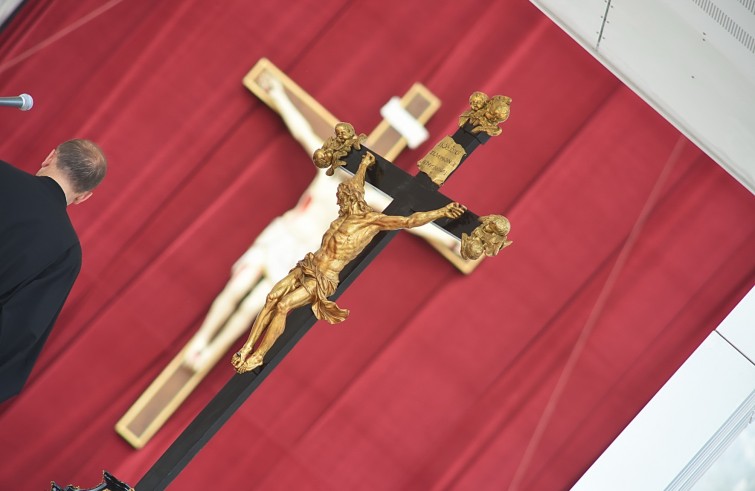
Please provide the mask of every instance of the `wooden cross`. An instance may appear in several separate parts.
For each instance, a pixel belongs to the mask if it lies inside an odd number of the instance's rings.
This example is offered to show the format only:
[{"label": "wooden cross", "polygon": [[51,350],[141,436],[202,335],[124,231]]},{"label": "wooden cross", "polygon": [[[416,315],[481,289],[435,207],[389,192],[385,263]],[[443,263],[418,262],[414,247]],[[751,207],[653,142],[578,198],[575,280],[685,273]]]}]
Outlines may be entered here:
[{"label": "wooden cross", "polygon": [[[132,405],[115,425],[115,431],[136,448],[143,448],[205,377],[230,347],[230,343],[217,351],[215,355],[199,368],[195,369],[185,363],[188,345],[179,352]],[[275,105],[266,89],[261,86],[260,79],[263,74],[276,78],[281,84],[291,102],[309,123],[314,133],[323,141],[331,135],[337,119],[269,60],[262,58],[246,75],[243,80],[244,85],[275,111]],[[425,124],[441,105],[439,99],[420,83],[415,83],[398,102],[419,124]],[[391,160],[398,156],[407,145],[407,140],[384,119],[369,135],[366,142],[370,148]],[[428,241],[463,272],[469,273],[479,261],[466,261],[442,244]]]},{"label": "wooden cross", "polygon": [[[459,130],[451,137],[445,137],[418,164],[420,172],[413,177],[376,154],[377,164],[367,172],[367,181],[393,197],[393,202],[383,211],[387,215],[408,216],[415,212],[440,208],[454,201],[437,191],[443,183],[478,146],[500,131],[496,124],[507,119],[510,100],[503,96],[488,97],[477,91],[470,98],[471,109],[462,115]],[[265,364],[246,373],[234,376],[219,392],[136,485],[139,491],[163,489],[173,480],[196,454],[264,380],[317,320],[309,307],[294,310],[287,320],[285,330],[265,356]],[[472,251],[470,255],[493,254],[507,245],[508,221],[503,217],[495,215],[482,218],[467,210],[462,216],[452,221],[441,219],[437,223],[462,241],[462,250]],[[329,299],[336,300],[398,232],[397,231],[379,233],[356,259],[345,266],[341,273],[338,288]],[[366,152],[374,153],[364,145],[357,145],[342,161],[354,173]]]}]

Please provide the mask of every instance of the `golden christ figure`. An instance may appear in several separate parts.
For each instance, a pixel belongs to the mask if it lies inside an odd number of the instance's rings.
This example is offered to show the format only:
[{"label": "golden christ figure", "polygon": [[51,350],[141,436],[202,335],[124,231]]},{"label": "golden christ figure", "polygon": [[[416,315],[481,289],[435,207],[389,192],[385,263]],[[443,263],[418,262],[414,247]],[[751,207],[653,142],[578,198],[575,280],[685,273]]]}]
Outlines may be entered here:
[{"label": "golden christ figure", "polygon": [[[284,330],[287,315],[296,308],[310,304],[313,312],[318,319],[327,321],[332,324],[344,321],[349,313],[326,298],[335,292],[339,282],[339,274],[346,265],[356,258],[379,232],[417,227],[443,217],[454,219],[462,215],[466,208],[455,202],[437,210],[414,213],[408,217],[385,215],[370,208],[364,200],[365,175],[368,168],[375,164],[375,157],[368,152],[363,157],[357,172],[352,178],[338,186],[337,197],[339,215],[330,225],[323,237],[320,248],[316,252],[307,254],[288,274],[274,286],[267,297],[265,305],[256,318],[247,341],[231,360],[238,373],[247,372],[263,364],[265,355]],[[261,337],[259,344],[255,350],[255,345]]]}]

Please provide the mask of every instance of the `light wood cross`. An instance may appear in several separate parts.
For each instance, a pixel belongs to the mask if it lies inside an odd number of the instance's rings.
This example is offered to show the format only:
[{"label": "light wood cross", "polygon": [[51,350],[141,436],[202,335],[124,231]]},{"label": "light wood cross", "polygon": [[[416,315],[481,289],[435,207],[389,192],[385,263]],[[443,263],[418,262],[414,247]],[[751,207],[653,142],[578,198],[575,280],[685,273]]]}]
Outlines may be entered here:
[{"label": "light wood cross", "polygon": [[[241,334],[227,336],[213,349],[209,358],[199,366],[187,363],[190,343],[180,351],[117,423],[114,429],[135,448],[142,448],[159,430],[205,377]],[[281,83],[287,97],[309,124],[313,132],[324,142],[331,135],[338,120],[311,96],[268,60],[262,58],[243,79],[244,85],[275,111],[276,106],[267,89],[259,82],[263,76],[272,76]],[[398,103],[420,124],[426,123],[439,107],[441,102],[423,84],[415,83]],[[409,143],[387,120],[383,120],[370,134],[365,145],[392,161]],[[480,260],[465,260],[446,244],[436,241],[427,241],[465,274],[471,272]]]}]

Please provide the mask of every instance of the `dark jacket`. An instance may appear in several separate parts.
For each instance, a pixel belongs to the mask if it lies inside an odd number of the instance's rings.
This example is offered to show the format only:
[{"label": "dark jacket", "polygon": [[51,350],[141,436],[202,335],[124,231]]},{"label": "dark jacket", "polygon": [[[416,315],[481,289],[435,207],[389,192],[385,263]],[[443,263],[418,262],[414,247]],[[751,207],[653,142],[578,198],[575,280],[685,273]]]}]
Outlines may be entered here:
[{"label": "dark jacket", "polygon": [[6,162],[0,161],[0,402],[18,393],[30,375],[33,366],[78,275],[81,264],[81,250],[79,241],[67,214],[65,195],[61,187],[52,178],[35,176],[15,168]]}]

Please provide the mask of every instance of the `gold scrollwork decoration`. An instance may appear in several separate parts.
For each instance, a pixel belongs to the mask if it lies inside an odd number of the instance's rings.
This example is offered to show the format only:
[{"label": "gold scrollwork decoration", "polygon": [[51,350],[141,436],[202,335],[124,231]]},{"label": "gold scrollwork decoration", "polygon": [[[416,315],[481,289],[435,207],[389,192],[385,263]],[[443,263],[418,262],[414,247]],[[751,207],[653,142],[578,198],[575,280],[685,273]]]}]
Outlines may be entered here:
[{"label": "gold scrollwork decoration", "polygon": [[510,114],[511,97],[496,95],[489,98],[484,92],[476,91],[469,98],[470,109],[464,112],[459,119],[459,128],[467,124],[472,125],[472,133],[476,134],[483,132],[491,136],[496,136],[500,134],[502,129],[497,125],[507,120]]},{"label": "gold scrollwork decoration", "polygon": [[461,251],[461,256],[467,260],[476,260],[484,254],[487,256],[492,256],[497,255],[500,250],[512,244],[512,241],[508,240],[507,236],[510,231],[510,223],[508,219],[501,215],[489,215],[479,218],[481,225],[476,228],[471,235],[462,234]]},{"label": "gold scrollwork decoration", "polygon": [[314,164],[319,168],[327,168],[326,175],[332,176],[336,168],[347,165],[342,159],[354,149],[361,150],[361,145],[366,139],[366,135],[362,134],[357,135],[354,128],[351,124],[344,122],[340,122],[335,125],[335,135],[328,138],[323,144],[321,148],[316,150],[312,157]]}]

